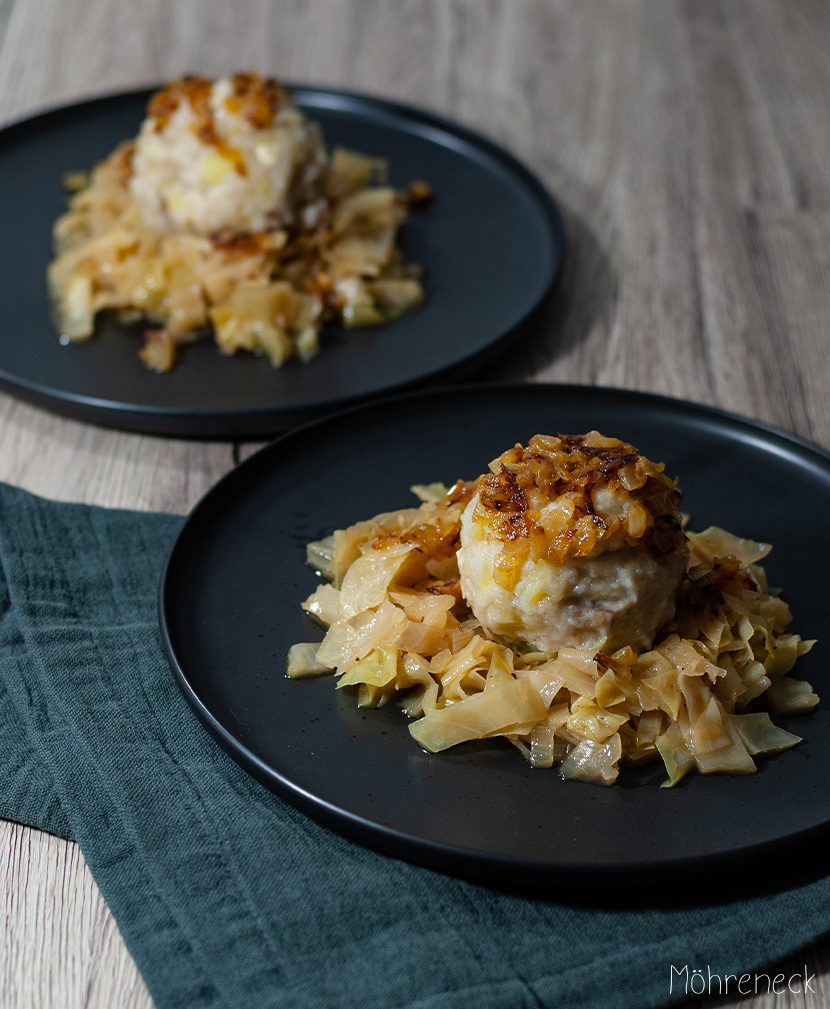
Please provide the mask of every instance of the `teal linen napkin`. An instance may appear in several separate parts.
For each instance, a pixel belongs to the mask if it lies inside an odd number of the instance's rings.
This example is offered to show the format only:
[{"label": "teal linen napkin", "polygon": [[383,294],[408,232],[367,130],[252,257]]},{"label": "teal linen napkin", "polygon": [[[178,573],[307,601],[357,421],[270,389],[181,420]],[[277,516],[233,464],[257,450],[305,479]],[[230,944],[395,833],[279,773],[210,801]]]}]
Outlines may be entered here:
[{"label": "teal linen napkin", "polygon": [[324,1009],[538,1009],[542,1007],[648,1007],[684,997],[684,977],[701,984],[694,972],[742,975],[799,947],[830,928],[830,881],[822,880],[767,896],[707,907],[665,908],[592,908],[502,891],[411,865],[350,843],[294,810],[254,782],[217,747],[197,722],[179,693],[164,658],[157,627],[156,591],[163,559],[181,522],[177,517],[53,503],[0,484],[0,815],[76,839],[159,1009],[194,1007]]}]

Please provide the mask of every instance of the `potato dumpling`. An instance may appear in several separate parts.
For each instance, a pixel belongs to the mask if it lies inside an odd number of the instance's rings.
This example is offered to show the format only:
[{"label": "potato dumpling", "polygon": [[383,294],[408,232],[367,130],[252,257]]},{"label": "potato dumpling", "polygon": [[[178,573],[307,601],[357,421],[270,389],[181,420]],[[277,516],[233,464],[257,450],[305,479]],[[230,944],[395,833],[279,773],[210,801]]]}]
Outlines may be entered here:
[{"label": "potato dumpling", "polygon": [[[238,74],[213,81],[189,76],[172,82],[152,98],[133,153],[130,188],[147,226],[166,231],[181,231],[208,236],[222,232],[253,233],[295,223],[296,215],[313,213],[328,155],[318,125],[309,122],[277,81],[252,74]],[[303,219],[305,227],[315,222]]]},{"label": "potato dumpling", "polygon": [[490,472],[477,479],[477,490],[462,516],[458,562],[463,596],[486,632],[497,639],[551,654],[566,646],[611,652],[628,644],[638,651],[650,647],[658,629],[673,617],[678,590],[685,572],[689,548],[677,508],[679,493],[663,472],[663,465],[653,463],[628,444],[593,431],[585,435],[534,436],[525,448],[518,444],[491,463]]}]

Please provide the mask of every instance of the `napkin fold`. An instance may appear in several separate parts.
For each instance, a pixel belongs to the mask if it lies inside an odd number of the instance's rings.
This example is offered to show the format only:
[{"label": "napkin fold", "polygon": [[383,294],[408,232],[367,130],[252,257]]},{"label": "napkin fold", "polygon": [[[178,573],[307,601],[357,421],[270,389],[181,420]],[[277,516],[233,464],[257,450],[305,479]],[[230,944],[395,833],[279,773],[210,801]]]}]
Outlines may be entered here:
[{"label": "napkin fold", "polygon": [[505,891],[417,867],[351,843],[315,823],[261,787],[224,754],[201,727],[178,691],[162,651],[155,608],[161,564],[182,521],[178,517],[51,502],[0,484],[0,815],[76,839],[159,1009],[202,1007],[274,1009],[537,1009],[541,1007],[642,1008],[664,1004],[700,990],[696,969],[704,979],[747,974],[809,942],[830,927],[830,880],[824,879],[752,899],[694,907],[585,907],[543,896]]}]

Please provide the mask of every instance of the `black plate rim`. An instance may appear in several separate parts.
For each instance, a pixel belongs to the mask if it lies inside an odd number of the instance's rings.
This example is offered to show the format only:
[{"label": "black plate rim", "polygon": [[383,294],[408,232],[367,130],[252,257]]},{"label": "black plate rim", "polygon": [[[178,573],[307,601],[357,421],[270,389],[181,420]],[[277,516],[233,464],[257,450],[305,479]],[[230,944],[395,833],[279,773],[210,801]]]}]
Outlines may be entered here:
[{"label": "black plate rim", "polygon": [[338,807],[311,794],[275,770],[232,735],[202,701],[176,656],[167,597],[179,550],[193,526],[244,472],[264,464],[270,454],[278,455],[283,443],[311,435],[333,424],[347,424],[353,415],[406,407],[407,402],[456,393],[473,396],[515,392],[530,385],[552,395],[590,392],[620,399],[633,405],[673,411],[750,440],[758,440],[808,459],[830,473],[830,453],[808,440],[765,423],[716,407],[655,393],[616,387],[541,382],[537,383],[471,383],[386,397],[334,413],[288,432],[258,450],[219,480],[191,510],[168,551],[160,577],[158,593],[158,615],[163,648],[178,687],[200,722],[224,751],[260,783],[298,809],[343,836],[387,854],[436,869],[499,883],[544,885],[552,882],[566,889],[593,892],[610,888],[618,892],[635,887],[649,887],[673,880],[682,871],[688,878],[730,870],[740,865],[744,871],[798,847],[802,849],[827,838],[830,819],[780,838],[705,855],[664,859],[647,867],[637,863],[592,864],[511,859],[434,841],[423,840]]},{"label": "black plate rim", "polygon": [[[312,108],[324,108],[347,113],[369,108],[399,121],[417,123],[475,148],[502,165],[533,198],[544,221],[549,256],[553,266],[544,288],[514,324],[477,352],[462,354],[453,361],[423,372],[417,377],[381,387],[374,392],[318,399],[290,408],[262,407],[247,409],[191,409],[131,403],[69,392],[10,373],[0,365],[0,388],[67,417],[99,423],[105,426],[172,437],[219,438],[255,438],[271,435],[337,410],[431,384],[438,384],[450,377],[461,378],[491,361],[522,335],[551,296],[563,272],[567,249],[564,222],[555,200],[538,177],[520,159],[483,134],[425,108],[349,89],[329,88],[311,84],[286,82],[285,87]],[[0,145],[7,139],[15,140],[30,130],[48,128],[50,122],[78,112],[149,97],[161,84],[60,103],[0,127]]]}]

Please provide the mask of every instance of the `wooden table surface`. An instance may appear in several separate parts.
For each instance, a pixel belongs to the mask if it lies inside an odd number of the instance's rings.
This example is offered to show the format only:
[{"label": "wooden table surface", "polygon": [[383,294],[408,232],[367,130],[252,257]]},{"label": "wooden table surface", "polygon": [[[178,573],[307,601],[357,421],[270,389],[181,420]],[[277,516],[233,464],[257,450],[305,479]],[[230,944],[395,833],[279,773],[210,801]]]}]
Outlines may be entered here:
[{"label": "wooden table surface", "polygon": [[[770,423],[830,449],[830,115],[830,6],[820,0],[589,0],[184,0],[0,0],[0,120],[3,124],[54,104],[156,82],[190,70],[211,76],[248,67],[300,82],[347,87],[427,107],[488,135],[523,159],[546,183],[564,211],[569,247],[567,268],[543,327],[542,338],[519,350],[506,370],[514,377],[628,387],[711,404]],[[0,820],[0,1007],[149,1007],[151,1001],[76,845]],[[0,395],[0,479],[53,498],[183,513],[252,446],[167,440],[115,432],[63,419]],[[780,967],[788,975],[808,964],[818,994],[701,1001],[700,1005],[830,1006],[830,941],[826,940]]]}]

